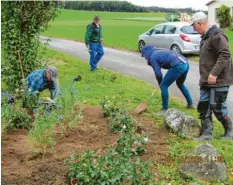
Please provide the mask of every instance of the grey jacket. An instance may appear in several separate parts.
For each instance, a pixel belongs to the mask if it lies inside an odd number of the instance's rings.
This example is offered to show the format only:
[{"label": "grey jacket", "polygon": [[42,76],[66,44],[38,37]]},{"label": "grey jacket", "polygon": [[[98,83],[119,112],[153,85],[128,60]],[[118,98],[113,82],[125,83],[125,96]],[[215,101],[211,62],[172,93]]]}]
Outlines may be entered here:
[{"label": "grey jacket", "polygon": [[[202,36],[202,39],[200,47],[200,58],[199,65],[200,79],[199,84],[202,88],[202,86],[217,87],[229,86],[233,84],[233,69],[232,60],[229,48],[228,39],[224,32],[220,29],[219,30],[216,26],[212,26],[207,32],[206,34]],[[217,76],[216,84],[208,84],[208,77],[210,73],[215,76]]]}]

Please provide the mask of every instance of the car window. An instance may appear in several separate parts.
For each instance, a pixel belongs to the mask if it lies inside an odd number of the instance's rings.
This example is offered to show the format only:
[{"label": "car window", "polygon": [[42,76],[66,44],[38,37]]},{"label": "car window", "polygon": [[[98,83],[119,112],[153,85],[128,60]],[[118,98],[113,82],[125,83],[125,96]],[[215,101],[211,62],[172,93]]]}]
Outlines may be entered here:
[{"label": "car window", "polygon": [[164,32],[166,34],[174,34],[176,30],[176,27],[170,25],[166,25]]},{"label": "car window", "polygon": [[162,25],[154,27],[153,32],[153,34],[163,34],[164,33],[163,30],[164,27],[165,26]]},{"label": "car window", "polygon": [[183,26],[181,29],[182,32],[188,34],[198,34],[198,32],[196,32],[193,28],[193,26]]}]

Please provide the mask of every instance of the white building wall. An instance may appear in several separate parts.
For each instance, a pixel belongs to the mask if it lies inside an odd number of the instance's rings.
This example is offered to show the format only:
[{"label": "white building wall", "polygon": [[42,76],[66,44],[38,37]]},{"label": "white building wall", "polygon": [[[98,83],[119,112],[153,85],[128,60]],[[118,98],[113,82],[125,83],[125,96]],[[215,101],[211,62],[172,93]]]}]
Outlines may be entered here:
[{"label": "white building wall", "polygon": [[220,6],[224,4],[225,5],[229,7],[230,7],[230,13],[232,17],[233,15],[233,0],[221,0],[214,2],[209,5],[208,8],[208,22],[212,25],[216,24],[218,26],[220,25],[217,23],[216,16],[216,9],[220,7]]}]

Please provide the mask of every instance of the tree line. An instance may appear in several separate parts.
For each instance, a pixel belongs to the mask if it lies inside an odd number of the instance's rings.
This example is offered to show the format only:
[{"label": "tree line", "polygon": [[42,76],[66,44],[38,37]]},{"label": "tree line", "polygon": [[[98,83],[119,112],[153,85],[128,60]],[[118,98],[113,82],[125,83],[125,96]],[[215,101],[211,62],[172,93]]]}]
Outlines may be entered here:
[{"label": "tree line", "polygon": [[192,13],[197,12],[191,8],[184,8],[180,9],[166,8],[156,6],[146,7],[135,5],[132,4],[132,3],[125,1],[64,1],[64,9],[80,10],[93,11],[100,11],[119,12],[159,12],[172,13],[181,12]]}]

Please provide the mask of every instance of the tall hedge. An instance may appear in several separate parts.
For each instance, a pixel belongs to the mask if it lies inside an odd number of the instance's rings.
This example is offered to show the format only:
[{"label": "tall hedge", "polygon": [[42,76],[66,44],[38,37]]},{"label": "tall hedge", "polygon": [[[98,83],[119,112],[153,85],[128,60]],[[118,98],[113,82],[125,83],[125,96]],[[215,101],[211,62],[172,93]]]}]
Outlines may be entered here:
[{"label": "tall hedge", "polygon": [[21,72],[19,59],[21,58],[23,69],[25,76],[36,68],[41,65],[38,59],[39,39],[40,33],[44,31],[48,26],[49,21],[53,20],[58,14],[58,8],[59,2],[51,1],[1,1],[1,23],[2,55],[3,53],[2,60],[3,58],[2,67],[2,80],[10,89],[14,89],[19,87],[22,83],[22,76]]}]

